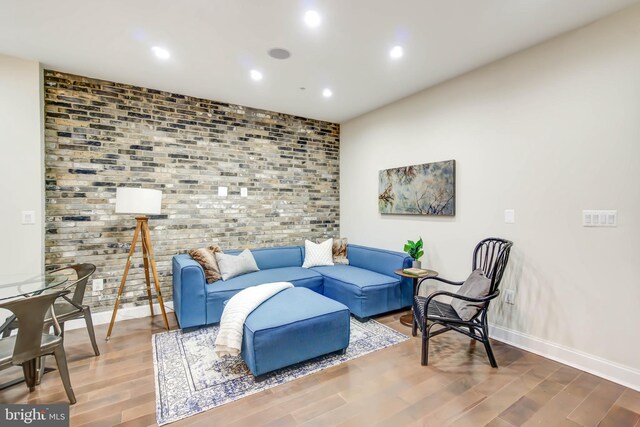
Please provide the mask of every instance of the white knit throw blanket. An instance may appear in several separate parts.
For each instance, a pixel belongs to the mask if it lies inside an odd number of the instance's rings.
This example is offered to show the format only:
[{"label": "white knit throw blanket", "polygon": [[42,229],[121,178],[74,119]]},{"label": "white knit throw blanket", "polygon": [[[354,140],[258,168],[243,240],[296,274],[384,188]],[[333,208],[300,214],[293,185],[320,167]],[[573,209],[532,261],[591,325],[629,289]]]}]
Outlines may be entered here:
[{"label": "white knit throw blanket", "polygon": [[274,282],[246,288],[235,295],[227,302],[222,314],[218,334],[215,343],[215,352],[218,357],[229,356],[236,356],[240,354],[242,344],[243,336],[244,323],[248,315],[262,303],[281,291],[294,286],[288,282]]}]

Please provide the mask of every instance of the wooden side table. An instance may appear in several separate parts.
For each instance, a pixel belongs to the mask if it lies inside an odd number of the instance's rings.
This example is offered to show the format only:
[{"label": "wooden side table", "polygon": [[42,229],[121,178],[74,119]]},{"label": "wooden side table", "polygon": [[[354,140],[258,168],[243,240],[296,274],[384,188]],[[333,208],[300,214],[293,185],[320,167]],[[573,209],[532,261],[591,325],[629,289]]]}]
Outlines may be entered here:
[{"label": "wooden side table", "polygon": [[[415,297],[417,290],[418,284],[427,277],[431,277],[438,276],[438,272],[432,270],[428,270],[422,275],[418,276],[404,273],[403,268],[395,270],[395,274],[400,276],[409,278],[413,279],[413,296]],[[413,321],[413,305],[414,301],[412,300],[411,313],[407,314],[400,317],[400,321],[403,325],[412,327]]]}]

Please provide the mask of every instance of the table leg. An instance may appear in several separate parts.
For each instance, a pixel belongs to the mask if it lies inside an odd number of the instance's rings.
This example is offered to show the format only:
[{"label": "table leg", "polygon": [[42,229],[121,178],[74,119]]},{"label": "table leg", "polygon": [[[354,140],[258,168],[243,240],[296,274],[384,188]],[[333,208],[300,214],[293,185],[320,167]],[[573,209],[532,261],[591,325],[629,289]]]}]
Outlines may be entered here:
[{"label": "table leg", "polygon": [[[413,310],[413,297],[412,299],[412,303],[411,307],[410,312],[409,314],[406,314],[400,317],[400,323],[406,326],[412,327],[413,325],[413,317],[414,319]],[[413,296],[415,297],[417,289],[418,279],[419,278],[414,278],[412,279],[413,283]]]}]

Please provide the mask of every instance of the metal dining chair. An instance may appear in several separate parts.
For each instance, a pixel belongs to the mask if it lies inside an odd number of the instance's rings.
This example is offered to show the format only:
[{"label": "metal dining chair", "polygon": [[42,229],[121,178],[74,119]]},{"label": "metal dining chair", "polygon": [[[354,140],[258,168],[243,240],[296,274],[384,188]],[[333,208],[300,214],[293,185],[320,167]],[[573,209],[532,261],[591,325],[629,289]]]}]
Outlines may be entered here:
[{"label": "metal dining chair", "polygon": [[[94,264],[86,263],[63,267],[50,272],[49,274],[63,274],[69,270],[73,270],[76,276],[76,280],[72,280],[63,288],[66,290],[74,289],[72,298],[65,296],[55,303],[54,309],[62,331],[62,336],[64,336],[64,325],[66,321],[77,319],[84,318],[91,343],[96,356],[100,355],[99,349],[96,341],[90,308],[89,306],[83,304],[84,295],[89,278],[92,276],[96,269]],[[4,331],[4,337],[9,336],[12,330],[19,327],[17,319],[9,324]],[[45,322],[45,326],[51,326],[51,322],[49,318]]]},{"label": "metal dining chair", "polygon": [[[47,355],[54,355],[67,396],[71,404],[77,403],[71,384],[60,328],[55,315],[55,309],[51,310],[54,302],[58,297],[68,294],[69,290],[60,290],[49,293],[45,293],[35,296],[0,302],[0,307],[11,311],[17,318],[20,326],[16,335],[0,338],[0,370],[14,366],[21,365],[27,386],[31,392],[35,389],[37,375],[36,360]],[[43,333],[45,322],[45,316],[51,321],[54,327],[55,334]],[[51,315],[47,315],[50,310]]]}]

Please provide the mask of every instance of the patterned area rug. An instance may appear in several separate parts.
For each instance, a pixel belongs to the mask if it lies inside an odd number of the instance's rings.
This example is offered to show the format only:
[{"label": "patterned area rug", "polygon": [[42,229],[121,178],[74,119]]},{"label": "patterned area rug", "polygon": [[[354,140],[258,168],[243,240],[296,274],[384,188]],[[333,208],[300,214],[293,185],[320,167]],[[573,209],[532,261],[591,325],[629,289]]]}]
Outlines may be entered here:
[{"label": "patterned area rug", "polygon": [[264,376],[264,380],[257,383],[240,357],[219,359],[213,351],[214,344],[218,331],[218,325],[211,326],[188,332],[174,331],[155,334],[152,339],[155,372],[157,421],[159,425],[170,423],[199,413],[327,368],[407,340],[407,336],[373,320],[362,323],[351,317],[351,330],[349,346],[345,355],[331,354],[275,371]]}]

